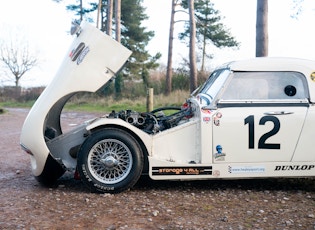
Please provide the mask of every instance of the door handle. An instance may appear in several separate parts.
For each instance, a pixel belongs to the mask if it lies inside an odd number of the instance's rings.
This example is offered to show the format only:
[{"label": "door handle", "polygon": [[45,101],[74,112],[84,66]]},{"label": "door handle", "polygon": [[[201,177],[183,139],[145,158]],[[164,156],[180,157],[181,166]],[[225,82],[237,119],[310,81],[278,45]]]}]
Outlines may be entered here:
[{"label": "door handle", "polygon": [[271,112],[266,112],[263,114],[268,115],[287,115],[292,114],[295,112],[285,111],[269,111]]}]

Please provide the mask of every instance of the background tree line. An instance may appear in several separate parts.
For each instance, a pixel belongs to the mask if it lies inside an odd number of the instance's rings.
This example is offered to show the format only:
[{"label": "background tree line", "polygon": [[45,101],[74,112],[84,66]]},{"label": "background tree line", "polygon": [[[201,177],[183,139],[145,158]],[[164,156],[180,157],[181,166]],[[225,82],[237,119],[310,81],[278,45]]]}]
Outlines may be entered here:
[{"label": "background tree line", "polygon": [[[158,67],[158,61],[161,56],[160,52],[151,56],[146,49],[148,43],[154,35],[154,31],[148,31],[141,25],[143,20],[148,18],[142,5],[142,0],[101,0],[98,2],[93,2],[83,6],[82,0],[77,0],[76,4],[68,5],[67,9],[75,12],[77,17],[81,20],[92,20],[89,13],[97,11],[98,18],[97,25],[100,20],[100,29],[111,36],[115,33],[116,40],[134,52],[124,71],[124,79],[142,79],[144,87],[152,86],[150,80],[149,73]],[[200,72],[202,77],[205,73],[205,63],[206,57],[211,58],[211,54],[207,51],[208,46],[225,47],[237,47],[238,43],[221,22],[221,17],[218,11],[214,9],[214,5],[208,0],[171,0],[171,11],[169,41],[169,49],[167,66],[165,80],[165,88],[164,93],[168,94],[172,91],[174,87],[172,82],[174,70],[172,64],[172,47],[174,36],[174,31],[176,12],[187,12],[187,20],[184,24],[184,31],[180,34],[179,39],[187,43],[189,50],[189,60],[185,62],[188,76],[189,82],[187,86],[191,92],[198,86],[198,72]],[[116,94],[121,92],[123,86],[122,75],[116,77],[115,84]],[[201,51],[201,69],[197,71],[196,44]],[[181,76],[184,71],[180,71]],[[117,39],[118,37],[122,40]]]},{"label": "background tree line", "polygon": [[[210,0],[171,0],[169,9],[171,10],[171,14],[169,28],[169,40],[168,59],[166,69],[161,68],[157,69],[159,66],[158,62],[161,56],[160,52],[150,56],[147,49],[147,45],[154,35],[154,31],[148,31],[141,23],[148,18],[142,5],[143,0],[103,0],[86,2],[82,0],[73,0],[71,4],[67,5],[67,10],[73,12],[77,20],[81,21],[84,20],[94,23],[103,31],[134,52],[123,72],[118,75],[115,80],[115,84],[109,88],[103,88],[101,92],[118,96],[127,89],[132,89],[136,92],[145,93],[147,87],[154,87],[157,93],[163,93],[168,94],[175,89],[180,89],[192,91],[210,74],[206,72],[207,61],[212,58],[211,48],[215,47],[238,47],[239,44],[222,22],[222,18],[219,12]],[[27,47],[22,48],[9,46],[1,43],[0,56],[1,54],[1,60],[11,72],[15,79],[15,86],[19,87],[19,81],[26,71],[30,71],[34,66],[38,64],[36,58],[28,53]],[[257,0],[256,43],[256,56],[268,56],[268,0]],[[174,35],[174,28],[181,20],[177,20],[177,12],[183,12],[187,14],[187,20],[180,24],[182,31],[178,37],[182,42],[186,43],[189,50],[189,60],[183,59],[180,67],[174,69],[172,65],[172,55]],[[304,0],[294,0],[298,6]],[[153,74],[159,70],[164,74]],[[60,2],[66,0],[55,0],[53,1]],[[199,69],[197,69],[197,61],[199,64]]]}]

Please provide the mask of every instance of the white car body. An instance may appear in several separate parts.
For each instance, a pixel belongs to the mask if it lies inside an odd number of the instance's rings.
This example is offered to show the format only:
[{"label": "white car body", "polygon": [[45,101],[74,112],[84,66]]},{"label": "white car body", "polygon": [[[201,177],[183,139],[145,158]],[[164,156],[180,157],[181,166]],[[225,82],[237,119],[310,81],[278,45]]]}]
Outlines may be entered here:
[{"label": "white car body", "polygon": [[[94,92],[114,77],[132,53],[127,49],[88,24],[84,24],[70,48],[69,54],[78,47],[80,43],[84,43],[84,48],[80,51],[76,60],[67,56],[52,82],[44,91],[31,110],[23,126],[21,137],[21,145],[31,156],[33,175],[43,182],[52,182],[62,175],[64,171],[79,168],[80,176],[91,189],[102,192],[120,192],[133,186],[142,172],[147,172],[153,180],[192,180],[207,179],[287,177],[315,177],[315,156],[312,143],[315,126],[315,61],[290,58],[259,58],[229,63],[216,69],[205,84],[187,101],[188,109],[177,121],[162,129],[158,119],[149,114],[129,113],[124,117],[118,113],[93,119],[67,133],[63,133],[60,127],[60,114],[65,103],[76,92]],[[119,160],[112,147],[108,147],[106,143],[117,143],[122,146],[127,138],[127,149],[136,149],[137,153],[128,152],[121,174],[107,174],[107,169],[113,171],[119,164]],[[101,141],[102,130],[113,133],[114,137],[105,135],[106,142]],[[102,144],[105,150],[91,150]],[[75,151],[84,156],[78,162]],[[152,122],[152,129],[148,130],[146,125],[148,121]],[[51,136],[46,133],[48,127],[55,134]],[[89,139],[93,139],[89,145],[84,143]],[[124,137],[120,137],[119,131],[123,133]]]}]

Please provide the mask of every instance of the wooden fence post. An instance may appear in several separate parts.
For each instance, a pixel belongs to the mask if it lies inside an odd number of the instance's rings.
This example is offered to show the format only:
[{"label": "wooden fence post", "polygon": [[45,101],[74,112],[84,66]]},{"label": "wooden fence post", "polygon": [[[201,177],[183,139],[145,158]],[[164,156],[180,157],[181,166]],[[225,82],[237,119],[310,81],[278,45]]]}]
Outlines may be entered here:
[{"label": "wooden fence post", "polygon": [[148,88],[147,91],[147,112],[149,112],[153,110],[153,97],[154,93],[152,92],[154,92],[153,88]]}]

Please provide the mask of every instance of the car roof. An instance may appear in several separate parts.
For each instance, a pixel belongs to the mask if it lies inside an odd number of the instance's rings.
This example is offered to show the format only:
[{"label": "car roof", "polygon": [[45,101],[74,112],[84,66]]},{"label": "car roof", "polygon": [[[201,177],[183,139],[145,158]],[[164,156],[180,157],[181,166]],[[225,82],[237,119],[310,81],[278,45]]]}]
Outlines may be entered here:
[{"label": "car roof", "polygon": [[244,60],[235,61],[227,63],[220,67],[220,69],[224,68],[228,68],[232,71],[293,71],[302,73],[305,77],[307,81],[309,89],[310,99],[311,103],[315,103],[315,60],[310,60],[298,58],[282,57],[258,57],[255,58]]},{"label": "car roof", "polygon": [[304,72],[302,73],[309,72],[315,72],[315,61],[311,60],[297,58],[281,57],[258,57],[254,58],[245,60],[234,61],[226,64],[226,67],[234,71],[291,71]]}]

